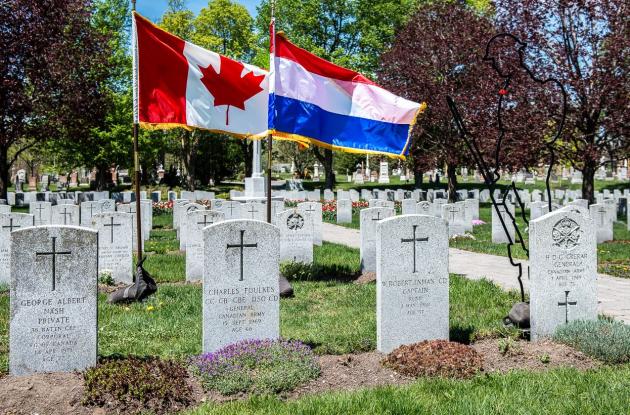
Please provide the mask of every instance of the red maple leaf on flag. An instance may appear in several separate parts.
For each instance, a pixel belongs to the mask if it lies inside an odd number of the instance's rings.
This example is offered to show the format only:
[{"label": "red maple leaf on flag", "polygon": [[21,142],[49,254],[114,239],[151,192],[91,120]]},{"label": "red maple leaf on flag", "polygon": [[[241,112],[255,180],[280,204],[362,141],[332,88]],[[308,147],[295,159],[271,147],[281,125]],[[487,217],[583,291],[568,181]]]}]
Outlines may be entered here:
[{"label": "red maple leaf on flag", "polygon": [[214,106],[227,105],[226,116],[226,125],[229,125],[229,107],[234,106],[242,110],[245,109],[245,101],[256,95],[264,89],[260,86],[266,75],[256,75],[251,71],[242,77],[240,76],[245,66],[241,63],[220,55],[220,71],[218,74],[212,65],[205,68],[199,67],[202,74],[201,81],[208,90],[214,96]]}]

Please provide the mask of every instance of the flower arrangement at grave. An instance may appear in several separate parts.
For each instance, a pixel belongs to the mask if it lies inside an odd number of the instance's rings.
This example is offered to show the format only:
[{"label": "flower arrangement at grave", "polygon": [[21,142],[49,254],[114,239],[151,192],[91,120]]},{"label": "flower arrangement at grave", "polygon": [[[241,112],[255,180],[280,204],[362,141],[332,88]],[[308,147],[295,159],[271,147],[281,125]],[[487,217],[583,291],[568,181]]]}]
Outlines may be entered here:
[{"label": "flower arrangement at grave", "polygon": [[212,353],[207,353],[194,357],[190,361],[193,372],[200,376],[205,389],[216,391],[225,395],[232,395],[239,392],[260,394],[290,391],[301,384],[318,377],[320,373],[320,367],[311,349],[300,341],[276,340],[266,339],[264,340],[246,340],[226,346]]},{"label": "flower arrangement at grave", "polygon": [[171,213],[173,208],[173,201],[168,201],[154,202],[153,205],[153,210],[154,214]]}]

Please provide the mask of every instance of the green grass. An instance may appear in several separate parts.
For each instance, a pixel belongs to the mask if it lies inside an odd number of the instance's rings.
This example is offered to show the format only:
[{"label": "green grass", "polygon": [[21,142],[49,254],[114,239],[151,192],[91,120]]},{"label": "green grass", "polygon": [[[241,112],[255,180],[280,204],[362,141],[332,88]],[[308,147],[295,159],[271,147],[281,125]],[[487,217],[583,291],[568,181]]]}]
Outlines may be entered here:
[{"label": "green grass", "polygon": [[207,403],[185,414],[192,415],[238,415],[271,414],[277,415],[312,414],[342,415],[349,414],[428,414],[439,415],[462,414],[506,414],[550,415],[577,414],[627,414],[630,400],[630,365],[617,369],[606,368],[583,372],[573,369],[564,369],[538,373],[517,371],[504,375],[495,374],[478,376],[468,381],[436,379],[421,379],[408,386],[372,388],[353,392],[337,392],[308,396],[295,400],[285,401],[275,397],[254,397],[248,400],[221,404]]}]

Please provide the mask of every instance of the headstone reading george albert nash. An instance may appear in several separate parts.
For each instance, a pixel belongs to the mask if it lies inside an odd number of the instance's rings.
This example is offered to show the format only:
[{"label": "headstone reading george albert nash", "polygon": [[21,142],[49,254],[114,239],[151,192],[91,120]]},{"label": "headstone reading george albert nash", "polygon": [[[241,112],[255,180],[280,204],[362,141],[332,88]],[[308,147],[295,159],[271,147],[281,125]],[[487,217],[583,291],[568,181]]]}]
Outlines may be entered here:
[{"label": "headstone reading george albert nash", "polygon": [[25,375],[38,372],[53,372],[82,370],[96,364],[97,352],[97,232],[91,229],[65,226],[43,226],[18,230],[12,233],[10,321],[9,350],[10,374],[15,375]]}]

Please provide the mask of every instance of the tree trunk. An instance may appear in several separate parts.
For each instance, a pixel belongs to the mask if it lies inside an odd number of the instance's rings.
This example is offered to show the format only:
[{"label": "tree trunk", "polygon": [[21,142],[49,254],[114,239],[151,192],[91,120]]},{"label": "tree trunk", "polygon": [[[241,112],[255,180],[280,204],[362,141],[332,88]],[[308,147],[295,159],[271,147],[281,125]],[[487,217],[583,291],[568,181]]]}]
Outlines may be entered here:
[{"label": "tree trunk", "polygon": [[186,187],[191,191],[195,191],[194,157],[193,153],[194,153],[193,137],[191,132],[187,131],[183,131],[181,137],[181,141],[182,161],[184,166],[185,172],[184,176],[185,178]]},{"label": "tree trunk", "polygon": [[595,203],[594,192],[594,177],[596,169],[596,162],[593,160],[586,160],[582,172],[582,198],[588,200],[590,205],[591,204]]},{"label": "tree trunk", "polygon": [[447,166],[448,188],[448,195],[449,193],[448,199],[449,203],[453,203],[457,201],[457,181],[456,166],[449,164]]},{"label": "tree trunk", "polygon": [[102,191],[108,188],[108,184],[111,183],[111,176],[109,166],[105,165],[100,166],[96,166],[96,170],[95,185],[97,191]]},{"label": "tree trunk", "polygon": [[414,188],[416,189],[420,189],[423,181],[423,174],[422,172],[414,171]]},{"label": "tree trunk", "polygon": [[320,164],[322,164],[324,168],[325,176],[325,189],[333,190],[336,180],[333,169],[333,154],[332,150],[328,149],[324,149],[323,155],[318,147],[313,147],[313,151]]},{"label": "tree trunk", "polygon": [[7,159],[8,155],[7,147],[0,147],[0,198],[7,200],[7,195],[8,187],[10,186],[9,173],[10,166]]}]

